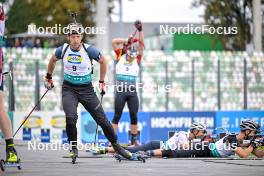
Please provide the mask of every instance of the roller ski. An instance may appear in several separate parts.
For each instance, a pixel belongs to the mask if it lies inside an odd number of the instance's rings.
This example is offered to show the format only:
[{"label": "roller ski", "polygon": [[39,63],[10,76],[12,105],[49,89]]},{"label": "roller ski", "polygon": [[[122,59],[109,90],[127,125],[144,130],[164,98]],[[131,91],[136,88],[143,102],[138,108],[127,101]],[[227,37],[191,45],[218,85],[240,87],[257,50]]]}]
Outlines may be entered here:
[{"label": "roller ski", "polygon": [[70,158],[72,158],[72,164],[75,164],[76,162],[77,157],[78,159],[78,149],[77,149],[73,148],[75,149],[70,150],[69,155]]},{"label": "roller ski", "polygon": [[145,159],[140,155],[136,153],[132,153],[128,151],[121,147],[118,143],[116,143],[112,144],[112,145],[114,149],[117,154],[114,155],[114,158],[120,162],[122,161],[120,160],[136,161],[140,161],[144,163],[145,163]]},{"label": "roller ski", "polygon": [[20,159],[19,159],[15,162],[9,162],[2,159],[1,162],[0,166],[2,171],[4,172],[6,168],[15,167],[17,167],[18,171],[19,170],[23,169],[21,167]]},{"label": "roller ski", "polygon": [[146,159],[144,157],[137,153],[130,153],[132,154],[130,159],[125,158],[122,156],[118,154],[115,154],[114,157],[117,161],[121,162],[122,160],[131,161],[139,161],[143,163],[147,162],[146,161]]},{"label": "roller ski", "polygon": [[0,162],[0,167],[3,172],[4,172],[6,168],[15,167],[17,167],[18,171],[19,170],[23,169],[21,168],[21,164],[20,159],[19,159],[15,150],[16,149],[12,149],[7,151],[7,156],[6,160],[3,160],[3,158]]},{"label": "roller ski", "polygon": [[149,151],[139,151],[135,153],[139,155],[143,158],[146,159],[151,158],[152,155],[151,154]]}]

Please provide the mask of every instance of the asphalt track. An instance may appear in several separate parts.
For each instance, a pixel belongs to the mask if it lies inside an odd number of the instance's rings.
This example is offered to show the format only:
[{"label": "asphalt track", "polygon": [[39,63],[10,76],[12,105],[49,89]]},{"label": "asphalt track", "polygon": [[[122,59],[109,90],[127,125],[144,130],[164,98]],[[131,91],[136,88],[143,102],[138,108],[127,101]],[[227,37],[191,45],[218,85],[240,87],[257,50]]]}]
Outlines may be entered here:
[{"label": "asphalt track", "polygon": [[[105,156],[95,157],[84,151],[79,152],[80,158],[77,159],[77,163],[73,165],[70,158],[65,158],[67,151],[54,151],[50,150],[46,151],[36,151],[28,150],[28,143],[16,142],[16,147],[22,161],[22,170],[17,170],[17,168],[6,168],[5,172],[0,171],[0,175],[31,176],[58,176],[62,175],[69,176],[77,176],[88,175],[93,176],[110,175],[131,176],[160,175],[164,176],[169,175],[212,175],[216,176],[220,175],[241,176],[245,175],[264,176],[264,159],[245,160],[243,159],[223,159],[201,158],[193,158],[185,159],[181,158],[175,159],[167,159],[153,158],[147,159],[146,163],[142,163],[133,161],[123,161],[119,163],[111,156]],[[3,141],[0,142],[0,154],[1,158],[5,157],[5,147]]]}]

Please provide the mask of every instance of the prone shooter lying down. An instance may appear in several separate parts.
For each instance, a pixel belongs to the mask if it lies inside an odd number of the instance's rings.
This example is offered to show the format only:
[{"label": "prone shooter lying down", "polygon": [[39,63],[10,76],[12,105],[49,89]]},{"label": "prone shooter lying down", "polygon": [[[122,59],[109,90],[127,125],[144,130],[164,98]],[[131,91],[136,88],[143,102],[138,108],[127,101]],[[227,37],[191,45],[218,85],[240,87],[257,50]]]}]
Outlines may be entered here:
[{"label": "prone shooter lying down", "polygon": [[[236,135],[234,134],[230,134],[225,136],[215,143],[210,143],[206,141],[203,141],[199,143],[192,143],[197,139],[202,139],[206,132],[206,128],[204,124],[198,123],[193,123],[190,128],[190,133],[184,132],[175,133],[174,136],[164,143],[160,141],[152,141],[148,143],[141,145],[132,147],[127,147],[126,149],[134,153],[139,152],[142,154],[153,157],[179,158],[196,157],[215,157],[222,158],[229,157],[235,155],[235,154],[241,158],[247,158],[251,153],[257,157],[264,157],[264,150],[258,149],[258,147],[264,145],[264,138],[261,138],[257,135],[260,131],[260,126],[255,122],[251,120],[241,121],[240,128],[240,133]],[[110,152],[114,151],[108,147],[107,149],[101,150],[101,153]]]},{"label": "prone shooter lying down", "polygon": [[227,135],[215,143],[211,143],[207,144],[201,143],[205,145],[200,145],[200,147],[194,149],[182,150],[162,150],[162,157],[175,158],[198,157],[219,157],[223,158],[225,157],[229,157],[235,154],[241,158],[247,158],[251,153],[257,157],[264,157],[264,151],[257,148],[264,144],[263,138],[259,138],[257,135],[260,131],[260,126],[255,122],[251,120],[241,121],[240,128],[240,133],[237,135],[233,134]]},{"label": "prone shooter lying down", "polygon": [[[206,128],[205,124],[199,122],[195,122],[191,124],[189,132],[181,131],[177,132],[168,140],[164,142],[162,141],[150,141],[145,144],[143,144],[135,146],[129,146],[125,149],[133,153],[140,152],[150,152],[150,150],[153,154],[152,155],[158,156],[162,156],[162,151],[165,150],[174,150],[179,149],[188,148],[190,142],[197,141],[201,141],[204,137],[206,133]],[[94,148],[94,152],[99,154],[99,153],[103,154],[109,152],[107,153],[111,153],[115,152],[113,148],[109,147],[104,149],[100,149]]]}]

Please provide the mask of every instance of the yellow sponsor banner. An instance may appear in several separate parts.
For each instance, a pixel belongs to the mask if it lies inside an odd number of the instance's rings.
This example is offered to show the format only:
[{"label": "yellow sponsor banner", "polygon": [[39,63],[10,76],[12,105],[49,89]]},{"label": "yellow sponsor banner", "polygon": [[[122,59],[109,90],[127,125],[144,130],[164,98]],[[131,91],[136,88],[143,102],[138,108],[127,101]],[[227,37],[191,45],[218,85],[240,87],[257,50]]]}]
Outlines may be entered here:
[{"label": "yellow sponsor banner", "polygon": [[30,116],[26,121],[24,125],[24,127],[29,128],[41,128],[41,127],[43,124],[44,123],[42,118],[39,116]]},{"label": "yellow sponsor banner", "polygon": [[63,128],[63,130],[66,126],[66,119],[64,115],[63,116],[61,115],[57,116],[53,116],[51,119],[50,123],[53,128]]}]

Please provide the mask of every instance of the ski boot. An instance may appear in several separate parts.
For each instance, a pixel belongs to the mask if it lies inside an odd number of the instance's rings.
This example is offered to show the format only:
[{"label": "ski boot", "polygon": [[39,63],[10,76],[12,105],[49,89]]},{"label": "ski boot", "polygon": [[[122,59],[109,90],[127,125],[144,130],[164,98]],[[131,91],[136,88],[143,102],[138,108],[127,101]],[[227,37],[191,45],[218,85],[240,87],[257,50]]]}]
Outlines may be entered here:
[{"label": "ski boot", "polygon": [[13,143],[12,146],[8,146],[6,153],[6,160],[3,160],[3,158],[0,162],[1,162],[0,167],[2,171],[5,171],[5,168],[13,167],[17,167],[20,171],[22,169],[21,166],[20,160],[17,155],[17,153],[14,147]]},{"label": "ski boot", "polygon": [[70,149],[69,156],[70,157],[72,158],[72,164],[75,164],[76,162],[76,160],[78,156],[78,149],[77,148],[73,148],[71,151]]}]

